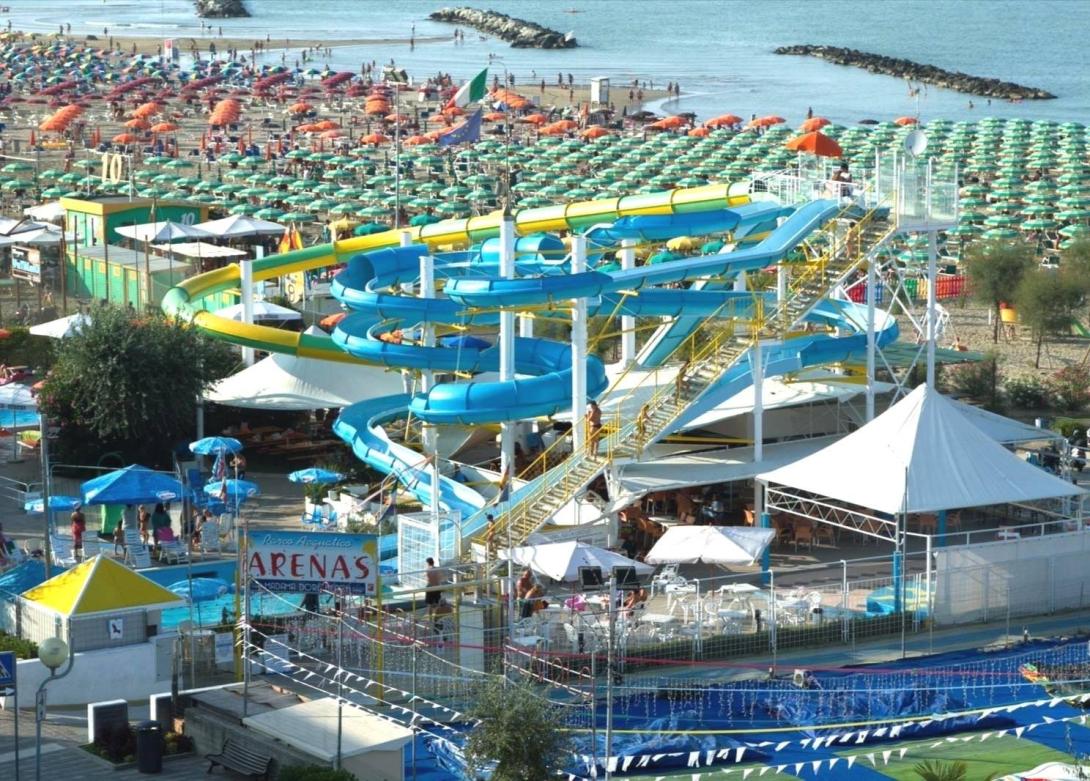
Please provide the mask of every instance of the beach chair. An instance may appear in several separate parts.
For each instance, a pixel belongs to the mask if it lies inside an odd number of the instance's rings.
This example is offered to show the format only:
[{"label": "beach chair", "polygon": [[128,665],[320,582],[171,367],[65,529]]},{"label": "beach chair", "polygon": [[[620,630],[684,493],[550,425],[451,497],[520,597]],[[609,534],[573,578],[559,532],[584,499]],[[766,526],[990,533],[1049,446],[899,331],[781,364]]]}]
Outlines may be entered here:
[{"label": "beach chair", "polygon": [[200,539],[200,550],[202,554],[213,551],[217,553],[221,552],[220,533],[219,523],[215,521],[208,521],[203,524],[201,528]]},{"label": "beach chair", "polygon": [[101,552],[101,546],[102,542],[99,537],[92,535],[90,536],[84,536],[82,544],[82,550],[83,560],[88,560],[98,556]]},{"label": "beach chair", "polygon": [[168,528],[160,529],[159,536],[159,560],[168,563],[178,563],[182,561],[188,560],[188,551],[178,538],[173,535],[172,529]]},{"label": "beach chair", "polygon": [[[142,540],[139,530],[125,527],[123,531],[124,558],[123,559],[126,564],[135,565],[135,556],[138,549],[147,553],[147,549]],[[149,557],[149,567],[150,565],[150,555]]]},{"label": "beach chair", "polygon": [[677,564],[667,564],[657,573],[653,577],[650,582],[650,594],[653,598],[657,589],[663,591],[667,585],[680,581],[685,581],[679,576]]},{"label": "beach chair", "polygon": [[71,538],[60,537],[56,535],[50,535],[51,559],[53,564],[62,567],[71,567],[78,563],[75,557],[72,545],[73,542]]},{"label": "beach chair", "polygon": [[304,527],[311,527],[312,530],[321,526],[323,522],[323,518],[320,506],[316,505],[310,513],[304,511],[301,517],[301,522]]},{"label": "beach chair", "polygon": [[129,546],[127,549],[127,557],[131,562],[131,566],[135,569],[149,569],[152,565],[151,556],[148,548],[142,544],[138,546]]}]

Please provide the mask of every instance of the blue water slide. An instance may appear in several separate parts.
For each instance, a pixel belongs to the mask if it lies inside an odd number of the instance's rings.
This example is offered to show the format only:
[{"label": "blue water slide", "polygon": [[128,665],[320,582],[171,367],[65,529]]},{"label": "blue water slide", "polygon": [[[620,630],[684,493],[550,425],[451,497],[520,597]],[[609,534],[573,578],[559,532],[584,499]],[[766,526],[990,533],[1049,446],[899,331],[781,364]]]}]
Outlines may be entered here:
[{"label": "blue water slide", "polygon": [[792,209],[771,201],[759,201],[721,210],[683,214],[627,216],[614,221],[611,225],[592,228],[586,235],[591,242],[597,244],[615,244],[625,239],[641,241],[663,241],[680,236],[697,236],[751,230],[763,225],[774,224],[777,218],[790,213]]},{"label": "blue water slide", "polygon": [[798,209],[756,246],[727,253],[691,258],[608,273],[591,271],[575,274],[514,279],[481,277],[451,279],[444,289],[447,297],[468,307],[487,308],[529,306],[554,303],[575,298],[595,298],[605,293],[687,281],[708,276],[719,276],[760,269],[780,259],[816,229],[836,215],[839,209],[838,201],[827,199],[810,202]]}]

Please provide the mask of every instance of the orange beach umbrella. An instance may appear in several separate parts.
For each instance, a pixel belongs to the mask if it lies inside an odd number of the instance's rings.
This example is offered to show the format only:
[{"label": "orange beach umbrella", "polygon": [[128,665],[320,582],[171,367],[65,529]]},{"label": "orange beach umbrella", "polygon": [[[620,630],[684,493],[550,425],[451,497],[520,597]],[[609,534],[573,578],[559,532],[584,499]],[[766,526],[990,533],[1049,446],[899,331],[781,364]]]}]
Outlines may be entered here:
[{"label": "orange beach umbrella", "polygon": [[823,117],[811,117],[804,121],[800,127],[803,132],[807,133],[819,130],[827,125],[831,124],[831,121]]},{"label": "orange beach umbrella", "polygon": [[839,157],[843,154],[840,145],[834,140],[818,131],[814,131],[790,139],[785,143],[785,147],[793,151],[802,152],[824,157]]}]

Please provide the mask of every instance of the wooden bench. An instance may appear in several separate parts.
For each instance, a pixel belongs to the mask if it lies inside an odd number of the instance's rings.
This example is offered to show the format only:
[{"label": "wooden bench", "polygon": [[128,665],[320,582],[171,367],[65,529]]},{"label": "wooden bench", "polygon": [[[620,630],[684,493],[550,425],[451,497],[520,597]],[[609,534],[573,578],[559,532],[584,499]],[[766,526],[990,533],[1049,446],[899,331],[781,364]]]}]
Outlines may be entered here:
[{"label": "wooden bench", "polygon": [[272,758],[246,748],[234,739],[227,738],[220,753],[205,755],[210,762],[207,773],[211,773],[215,766],[220,766],[246,776],[268,779],[272,762]]}]

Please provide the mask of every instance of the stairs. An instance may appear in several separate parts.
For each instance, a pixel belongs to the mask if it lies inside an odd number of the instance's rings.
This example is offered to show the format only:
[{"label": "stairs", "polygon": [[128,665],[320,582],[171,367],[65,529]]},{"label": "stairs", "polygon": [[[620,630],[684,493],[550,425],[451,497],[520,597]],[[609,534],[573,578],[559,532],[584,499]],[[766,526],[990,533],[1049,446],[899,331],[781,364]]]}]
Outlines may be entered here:
[{"label": "stairs", "polygon": [[[743,358],[756,339],[784,338],[838,283],[894,232],[896,226],[875,209],[848,227],[840,217],[833,220],[832,245],[824,257],[800,267],[785,300],[764,317],[759,312],[753,328],[737,334],[733,322],[709,319],[678,346],[674,356],[685,361],[674,383],[658,386],[633,420],[620,421],[603,429],[596,454],[577,443],[573,453],[549,470],[494,523],[492,540],[509,540],[520,546],[612,462],[634,459],[647,446],[666,433],[678,416]],[[542,467],[537,461],[526,471],[539,474]],[[482,532],[473,541],[486,542]],[[652,374],[644,384],[656,383]]]}]

